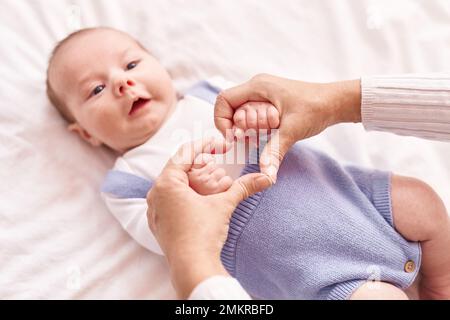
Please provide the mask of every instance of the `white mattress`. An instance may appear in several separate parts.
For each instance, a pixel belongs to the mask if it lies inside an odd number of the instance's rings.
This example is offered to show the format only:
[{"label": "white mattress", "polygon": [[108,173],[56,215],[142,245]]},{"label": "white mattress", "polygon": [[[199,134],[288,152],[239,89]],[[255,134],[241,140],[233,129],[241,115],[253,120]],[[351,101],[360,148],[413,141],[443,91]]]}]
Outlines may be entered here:
[{"label": "white mattress", "polygon": [[[0,21],[0,196],[0,298],[71,298],[84,299],[129,298],[148,299],[175,298],[175,293],[170,284],[165,260],[139,247],[119,226],[103,205],[98,192],[102,177],[113,162],[113,156],[105,150],[94,150],[66,131],[64,123],[46,99],[44,83],[47,57],[55,42],[77,27],[108,25],[128,31],[137,37],[158,56],[171,72],[179,89],[193,81],[217,74],[234,81],[242,81],[259,72],[265,72],[312,81],[327,81],[357,77],[366,74],[450,71],[450,2],[445,0],[401,1],[376,0],[318,1],[302,0],[188,1],[180,0],[124,1],[31,0],[27,1],[1,0]],[[342,125],[330,129],[309,142],[327,151],[340,160],[389,170],[421,178],[433,186],[450,208],[450,145],[379,133],[366,133],[360,125]]]}]

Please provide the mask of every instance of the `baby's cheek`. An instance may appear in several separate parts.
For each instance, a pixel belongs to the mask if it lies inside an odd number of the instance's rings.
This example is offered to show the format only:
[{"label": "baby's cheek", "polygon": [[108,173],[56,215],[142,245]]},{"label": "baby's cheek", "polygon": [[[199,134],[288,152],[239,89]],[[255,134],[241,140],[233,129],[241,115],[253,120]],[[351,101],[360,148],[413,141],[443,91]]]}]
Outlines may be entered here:
[{"label": "baby's cheek", "polygon": [[129,126],[124,120],[123,116],[119,116],[118,114],[107,111],[103,111],[101,112],[97,112],[92,114],[90,118],[90,125],[94,128],[93,132],[106,142],[123,142],[130,134],[129,130],[130,130]]}]

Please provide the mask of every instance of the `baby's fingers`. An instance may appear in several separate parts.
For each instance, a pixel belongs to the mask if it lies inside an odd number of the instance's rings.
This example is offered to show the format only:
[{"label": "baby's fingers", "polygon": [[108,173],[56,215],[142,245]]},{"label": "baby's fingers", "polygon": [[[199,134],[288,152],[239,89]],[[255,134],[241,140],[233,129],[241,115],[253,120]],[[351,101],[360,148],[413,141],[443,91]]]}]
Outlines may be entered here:
[{"label": "baby's fingers", "polygon": [[268,124],[270,129],[275,129],[279,127],[280,121],[280,115],[277,109],[272,105],[267,109],[267,114]]},{"label": "baby's fingers", "polygon": [[263,105],[257,109],[258,127],[258,129],[268,129],[270,128],[268,123],[267,112],[267,108]]},{"label": "baby's fingers", "polygon": [[256,130],[261,129],[273,129],[279,127],[279,115],[278,111],[275,106],[270,103],[266,102],[249,102],[241,107],[246,111],[246,120],[247,128]]},{"label": "baby's fingers", "polygon": [[232,178],[229,176],[223,176],[218,182],[218,192],[224,192],[228,190],[231,186],[233,182]]},{"label": "baby's fingers", "polygon": [[254,108],[250,106],[246,108],[246,120],[247,128],[250,129],[257,129],[258,127],[258,114],[255,108]]},{"label": "baby's fingers", "polygon": [[280,122],[278,110],[272,104],[265,102],[247,102],[235,111],[233,118],[234,123],[233,128],[233,134],[239,141],[246,135],[246,131],[249,129],[260,130],[258,129],[266,130],[275,129],[279,127]]},{"label": "baby's fingers", "polygon": [[214,163],[215,161],[215,159],[213,155],[206,153],[201,153],[194,159],[194,163],[193,164],[192,169],[199,169],[205,167],[209,162]]},{"label": "baby's fingers", "polygon": [[236,127],[241,129],[245,131],[247,129],[246,110],[243,108],[239,108],[235,113],[233,117],[234,125]]}]

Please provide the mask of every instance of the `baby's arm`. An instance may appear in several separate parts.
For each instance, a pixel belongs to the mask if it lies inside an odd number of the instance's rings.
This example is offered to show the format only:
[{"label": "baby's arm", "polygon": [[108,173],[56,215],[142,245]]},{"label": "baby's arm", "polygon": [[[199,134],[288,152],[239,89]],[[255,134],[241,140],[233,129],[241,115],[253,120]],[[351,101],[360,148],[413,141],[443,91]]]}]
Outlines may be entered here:
[{"label": "baby's arm", "polygon": [[197,156],[191,169],[188,173],[189,181],[190,186],[198,193],[204,195],[208,195],[226,191],[232,185],[232,178],[226,174],[226,171],[222,168],[217,166],[213,155],[204,153]]},{"label": "baby's arm", "polygon": [[148,205],[146,199],[134,198],[125,199],[117,198],[105,193],[102,193],[102,197],[109,210],[115,217],[121,225],[131,237],[141,245],[150,251],[162,255],[163,253],[157,241],[148,227],[147,214]]}]

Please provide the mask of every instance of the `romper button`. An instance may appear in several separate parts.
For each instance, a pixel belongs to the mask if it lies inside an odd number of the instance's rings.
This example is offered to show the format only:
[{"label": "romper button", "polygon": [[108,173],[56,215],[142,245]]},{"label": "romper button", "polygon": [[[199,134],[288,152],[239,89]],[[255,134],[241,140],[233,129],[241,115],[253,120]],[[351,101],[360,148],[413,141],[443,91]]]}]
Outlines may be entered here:
[{"label": "romper button", "polygon": [[406,262],[404,268],[405,272],[410,273],[414,272],[416,268],[414,261],[410,260]]}]

